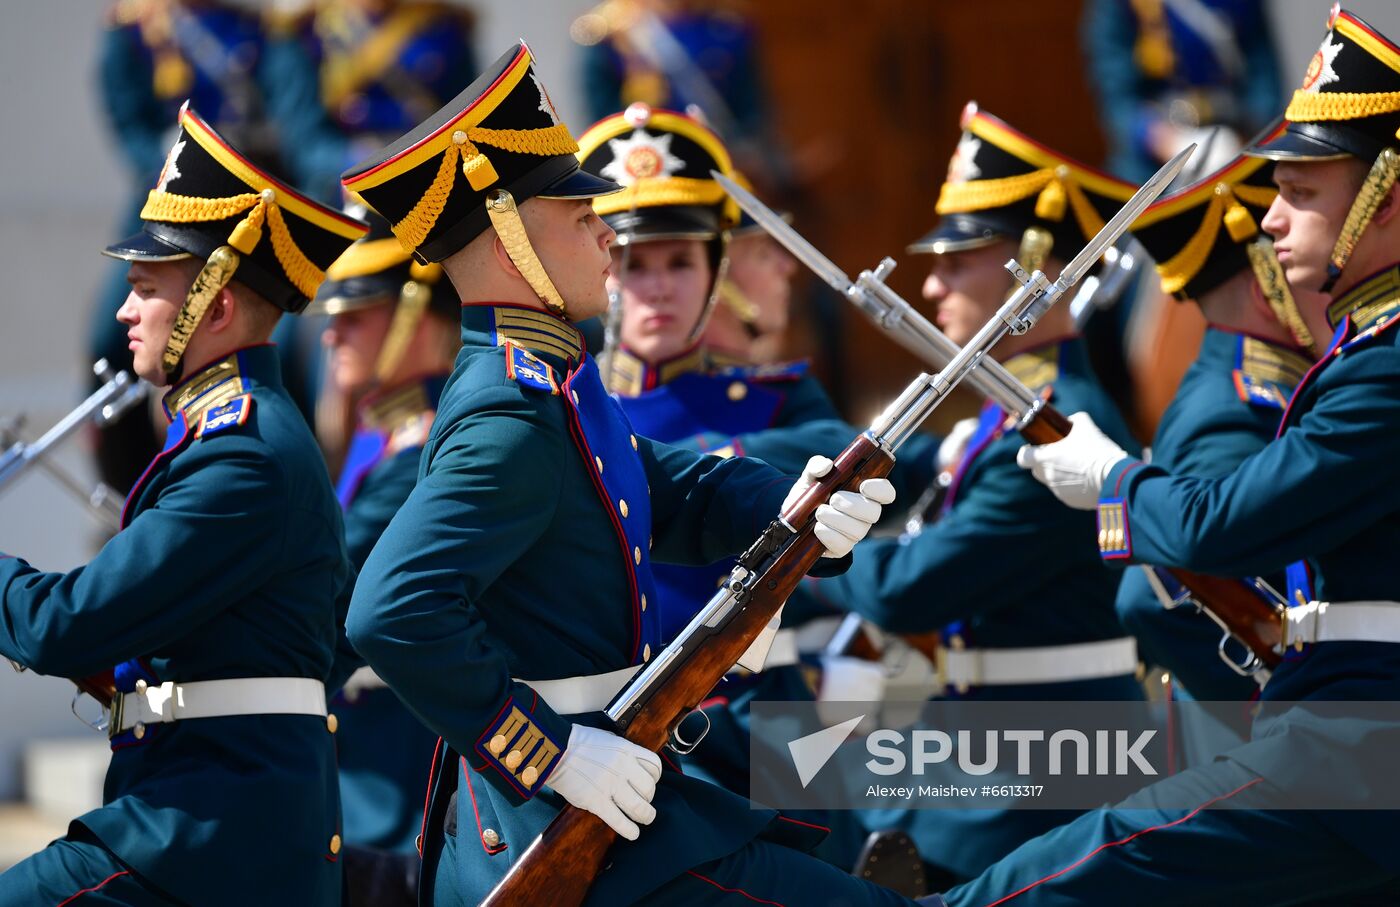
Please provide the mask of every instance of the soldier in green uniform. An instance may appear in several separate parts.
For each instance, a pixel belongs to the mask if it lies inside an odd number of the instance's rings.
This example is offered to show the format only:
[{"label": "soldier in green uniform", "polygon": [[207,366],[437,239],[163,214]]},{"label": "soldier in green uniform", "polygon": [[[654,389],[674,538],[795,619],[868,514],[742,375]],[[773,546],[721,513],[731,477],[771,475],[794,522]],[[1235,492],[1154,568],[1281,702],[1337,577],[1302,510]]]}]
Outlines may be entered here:
[{"label": "soldier in green uniform", "polygon": [[188,109],[161,174],[142,211],[143,231],[106,251],[129,262],[130,295],[117,316],[126,327],[138,376],[170,389],[163,401],[170,423],[164,448],[129,495],[119,532],[89,564],[65,574],[40,572],[15,556],[0,556],[0,653],[39,673],[80,678],[107,672],[116,689],[108,728],[113,750],[101,807],[74,820],[65,836],[0,876],[0,902],[7,904],[85,903],[239,905],[268,902],[330,906],[340,904],[339,817],[333,744],[325,702],[346,671],[332,672],[341,609],[348,603],[350,576],[339,509],[314,440],[281,383],[276,349],[267,342],[281,314],[305,309],[329,264],[367,228],[275,181],[238,153]]},{"label": "soldier in green uniform", "polygon": [[[434,419],[438,399],[459,348],[459,299],[439,266],[414,263],[383,219],[355,205],[350,211],[369,221],[372,230],[334,262],[310,310],[331,316],[324,338],[329,354],[329,378],[338,394],[358,401],[355,430],[335,489],[344,512],[347,547],[353,567],[360,568],[387,525],[414,487],[422,448]],[[419,862],[414,843],[421,827],[424,786],[436,739],[369,667],[360,667],[331,702],[337,720],[336,747],[344,828],[346,885],[351,904],[415,903]]]},{"label": "soldier in green uniform", "polygon": [[[708,563],[741,550],[779,509],[793,482],[770,467],[741,458],[720,459],[671,448],[637,435],[605,389],[571,322],[603,311],[613,232],[595,215],[590,200],[619,187],[579,168],[576,144],[557,116],[522,44],[502,56],[451,105],[343,178],[347,189],[384,215],[420,260],[439,261],[463,298],[463,345],[424,451],[419,482],[364,565],[346,624],[350,640],[417,715],[443,736],[424,827],[424,903],[478,903],[565,803],[592,812],[623,836],[610,852],[611,867],[593,882],[589,903],[713,903],[728,897],[815,903],[834,894],[853,904],[908,902],[771,840],[790,824],[734,795],[663,766],[663,759],[607,731],[600,711],[625,681],[662,647],[652,559]],[[892,497],[888,484],[877,481],[835,496],[820,511],[818,533],[830,555],[844,555]]]},{"label": "soldier in green uniform", "polygon": [[[1195,300],[1209,323],[1199,353],[1162,417],[1151,445],[1153,464],[1175,474],[1215,477],[1225,475],[1274,437],[1286,402],[1314,359],[1311,339],[1258,223],[1275,195],[1272,161],[1244,155],[1217,172],[1156,201],[1131,229],[1155,260],[1163,288],[1180,300]],[[1158,594],[1176,596],[1180,591],[1170,574],[1145,567],[1126,571],[1115,602],[1120,621],[1138,640],[1144,663],[1166,669],[1190,697],[1207,700],[1249,699],[1259,689],[1255,679],[1224,664],[1218,649],[1222,635],[1217,626],[1188,603],[1167,609]],[[1233,643],[1223,650],[1237,665],[1247,663],[1246,655]],[[1267,580],[1282,589],[1282,571]]]},{"label": "soldier in green uniform", "polygon": [[[1400,493],[1390,475],[1400,449],[1400,202],[1395,185],[1400,109],[1400,48],[1354,15],[1334,10],[1325,39],[1288,107],[1286,133],[1249,150],[1274,160],[1279,194],[1260,225],[1270,234],[1310,334],[1332,340],[1293,393],[1276,439],[1221,478],[1178,475],[1127,456],[1082,416],[1064,442],[1023,450],[1019,458],[1069,506],[1098,511],[1106,529],[1099,538],[1104,555],[1233,576],[1269,572],[1292,563],[1283,638],[1287,653],[1260,694],[1263,702],[1300,704],[1254,727],[1251,741],[1024,845],[971,883],[947,893],[950,905],[982,905],[1000,899],[1017,907],[1090,901],[1106,890],[1135,904],[1352,903],[1384,886],[1393,904],[1400,865],[1392,840],[1396,812],[1374,806],[1393,781],[1393,754],[1400,738],[1395,721],[1323,720],[1308,707],[1318,702],[1392,701],[1400,675],[1400,586],[1390,561],[1400,521]],[[1297,794],[1314,790],[1323,783],[1336,809],[1293,809]],[[1291,855],[1271,862],[1266,872],[1250,871],[1261,852]],[[1199,808],[1180,807],[1191,796]]]}]

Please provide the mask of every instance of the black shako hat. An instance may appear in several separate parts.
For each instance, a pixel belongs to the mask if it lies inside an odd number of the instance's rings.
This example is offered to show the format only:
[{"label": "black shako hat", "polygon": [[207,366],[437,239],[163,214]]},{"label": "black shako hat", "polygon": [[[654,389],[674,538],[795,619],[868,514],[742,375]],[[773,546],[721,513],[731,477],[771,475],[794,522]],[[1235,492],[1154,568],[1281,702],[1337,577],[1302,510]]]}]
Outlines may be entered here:
[{"label": "black shako hat", "polygon": [[969,102],[962,113],[963,134],[949,164],[936,207],[940,220],[936,227],[907,248],[909,252],[939,254],[987,245],[999,239],[1020,240],[1027,229],[1037,226],[1050,232],[1054,250],[1064,258],[1077,252],[1133,194],[1136,187],[1050,149]]},{"label": "black shako hat", "polygon": [[420,125],[373,157],[342,173],[342,182],[347,191],[387,219],[402,246],[424,262],[438,262],[453,254],[492,225],[484,203],[498,190],[508,191],[517,205],[532,197],[559,198],[589,198],[618,191],[617,184],[580,170],[575,153],[579,148],[566,126],[562,123],[534,67],[532,54],[524,42],[518,42],[454,99]]},{"label": "black shako hat", "polygon": [[142,231],[105,249],[104,254],[123,260],[167,261],[188,257],[206,259],[225,245],[240,253],[234,278],[282,310],[292,313],[301,312],[316,294],[327,268],[348,246],[367,232],[367,226],[290,188],[248,161],[187,106],[180,112],[178,136],[169,153],[155,188],[151,190],[140,213],[143,222]]}]

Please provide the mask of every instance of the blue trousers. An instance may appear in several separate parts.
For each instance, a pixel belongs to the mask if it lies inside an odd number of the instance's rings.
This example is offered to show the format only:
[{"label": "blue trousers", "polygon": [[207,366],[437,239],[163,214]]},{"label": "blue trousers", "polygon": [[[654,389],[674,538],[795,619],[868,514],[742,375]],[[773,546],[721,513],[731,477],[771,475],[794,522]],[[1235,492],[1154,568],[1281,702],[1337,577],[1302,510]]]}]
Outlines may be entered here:
[{"label": "blue trousers", "polygon": [[[755,907],[762,904],[789,907],[912,907],[916,903],[885,888],[857,878],[809,854],[763,840],[753,840],[740,850],[721,859],[701,864],[652,892],[640,903],[662,907],[698,907],[705,904],[726,907]],[[452,866],[457,840],[448,835],[437,867],[424,867],[424,873],[434,878],[430,904],[436,907],[469,907],[454,887],[455,872],[436,870]]]},{"label": "blue trousers", "polygon": [[[969,882],[944,894],[948,907],[1063,907],[1105,904],[1238,907],[1241,902],[1276,905],[1370,902],[1365,897],[1395,884],[1395,876],[1349,846],[1319,821],[1319,812],[1250,809],[1251,804],[1277,804],[1283,794],[1267,780],[1237,762],[1223,758],[1160,781],[1115,806],[1097,810],[1026,843]],[[1188,799],[1201,805],[1192,810],[1178,807]]]},{"label": "blue trousers", "polygon": [[178,907],[179,902],[165,895],[123,864],[81,825],[74,823],[65,837],[55,840],[42,850],[0,874],[0,907],[98,907],[102,905],[123,905],[127,907]]}]

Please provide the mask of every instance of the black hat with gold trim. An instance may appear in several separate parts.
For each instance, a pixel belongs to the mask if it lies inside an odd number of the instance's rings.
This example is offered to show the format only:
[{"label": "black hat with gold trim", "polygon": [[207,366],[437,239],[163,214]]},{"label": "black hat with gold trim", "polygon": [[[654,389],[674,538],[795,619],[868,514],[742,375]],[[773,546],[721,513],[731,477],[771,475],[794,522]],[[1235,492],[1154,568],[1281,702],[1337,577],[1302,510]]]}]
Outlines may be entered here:
[{"label": "black hat with gold trim", "polygon": [[384,218],[353,205],[346,213],[365,219],[371,225],[369,234],[346,250],[327,271],[327,277],[306,313],[336,315],[383,305],[394,305],[394,312],[376,363],[376,372],[380,380],[387,380],[395,373],[422,317],[430,312],[455,323],[460,307],[459,296],[439,264],[419,264],[401,245]]},{"label": "black hat with gold trim", "polygon": [[727,174],[734,172],[728,151],[718,136],[692,116],[635,103],[625,111],[603,119],[581,134],[579,157],[584,170],[620,184],[624,191],[594,201],[594,209],[618,234],[618,244],[673,239],[713,240],[737,219],[721,186],[711,177],[711,170]]},{"label": "black hat with gold trim", "polygon": [[1301,87],[1295,91],[1284,115],[1288,122],[1285,134],[1250,145],[1246,153],[1275,160],[1319,161],[1353,156],[1373,165],[1356,197],[1333,250],[1321,292],[1332,290],[1380,202],[1400,175],[1400,49],[1360,18],[1333,5],[1328,21],[1328,32],[1319,50],[1311,59]]},{"label": "black hat with gold trim", "polygon": [[1048,254],[1052,248],[1067,257],[1076,253],[1133,194],[1135,187],[1046,147],[971,103],[964,108],[961,122],[963,134],[954,153],[935,209],[941,219],[935,228],[907,248],[910,252],[940,254],[988,245],[1002,238],[1027,243],[1038,237],[1038,255]]},{"label": "black hat with gold trim", "polygon": [[1295,91],[1284,115],[1288,122],[1285,134],[1253,143],[1248,150],[1252,154],[1277,160],[1328,160],[1350,155],[1371,162],[1386,148],[1395,146],[1400,125],[1400,49],[1357,16],[1334,5],[1327,21],[1327,35],[1309,63],[1301,87]]},{"label": "black hat with gold trim", "polygon": [[[547,275],[515,258],[517,252],[535,259],[514,210],[529,198],[588,198],[618,191],[618,185],[579,169],[576,141],[559,118],[534,67],[530,49],[521,41],[500,57],[479,78],[433,116],[370,159],[342,173],[342,183],[349,192],[386,218],[403,247],[425,263],[442,261],[494,225],[540,298],[563,309],[551,284],[546,289]],[[517,233],[523,248],[512,237]]]},{"label": "black hat with gold trim", "polygon": [[233,277],[277,307],[291,313],[301,312],[315,295],[328,267],[351,243],[366,234],[367,226],[313,200],[283,184],[248,161],[187,106],[179,116],[179,133],[154,188],[150,192],[140,214],[144,224],[140,233],[105,248],[105,255],[129,261],[168,261],[192,256],[207,261],[176,321],[163,361],[168,375],[175,376],[186,344],[215,294]]},{"label": "black hat with gold trim", "polygon": [[[1163,289],[1179,300],[1197,299],[1246,269],[1251,269],[1280,323],[1288,328],[1302,347],[1311,346],[1312,339],[1284,278],[1271,240],[1259,226],[1278,192],[1272,180],[1273,161],[1242,154],[1214,173],[1157,200],[1131,225],[1130,231],[1154,259]],[[1285,125],[1281,118],[1254,141],[1267,142],[1283,134]]]}]

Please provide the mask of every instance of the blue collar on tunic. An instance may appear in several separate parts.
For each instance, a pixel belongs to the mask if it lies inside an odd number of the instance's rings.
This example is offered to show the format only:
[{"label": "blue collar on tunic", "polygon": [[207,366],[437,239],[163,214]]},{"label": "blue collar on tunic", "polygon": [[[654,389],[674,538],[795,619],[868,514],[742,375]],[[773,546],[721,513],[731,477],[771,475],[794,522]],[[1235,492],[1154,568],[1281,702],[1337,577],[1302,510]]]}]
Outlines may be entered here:
[{"label": "blue collar on tunic", "polygon": [[1335,330],[1347,316],[1351,316],[1351,322],[1358,333],[1367,330],[1400,309],[1400,265],[1391,265],[1364,280],[1334,301],[1328,308],[1327,315],[1330,324]]},{"label": "blue collar on tunic", "polygon": [[680,376],[709,370],[713,363],[708,351],[698,343],[673,357],[653,363],[646,361],[625,347],[620,347],[614,352],[608,384],[608,391],[623,397],[633,397],[666,384]]}]

